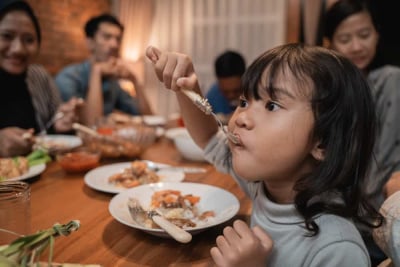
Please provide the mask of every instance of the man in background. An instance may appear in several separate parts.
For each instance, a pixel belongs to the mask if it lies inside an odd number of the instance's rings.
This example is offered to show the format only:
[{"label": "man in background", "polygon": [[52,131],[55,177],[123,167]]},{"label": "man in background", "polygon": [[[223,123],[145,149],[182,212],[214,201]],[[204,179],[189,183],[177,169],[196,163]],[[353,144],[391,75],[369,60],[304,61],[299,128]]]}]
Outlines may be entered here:
[{"label": "man in background", "polygon": [[217,81],[209,90],[206,95],[207,98],[212,107],[214,112],[227,120],[236,108],[238,104],[241,91],[241,77],[245,71],[246,67],[244,58],[238,52],[232,51],[226,51],[217,57],[214,64]]},{"label": "man in background", "polygon": [[[66,66],[56,77],[56,83],[64,101],[68,101],[71,97],[77,97],[84,98],[86,104],[83,109],[82,116],[83,123],[87,125],[93,125],[97,119],[112,112],[116,109],[126,113],[134,115],[143,114],[152,114],[149,105],[141,86],[136,77],[131,63],[119,58],[119,54],[123,32],[123,25],[114,17],[108,14],[103,14],[92,18],[87,22],[84,29],[90,54],[89,58],[83,62]],[[136,95],[134,98],[128,93],[122,89],[119,83],[118,79],[126,79],[131,81],[135,85]]]}]

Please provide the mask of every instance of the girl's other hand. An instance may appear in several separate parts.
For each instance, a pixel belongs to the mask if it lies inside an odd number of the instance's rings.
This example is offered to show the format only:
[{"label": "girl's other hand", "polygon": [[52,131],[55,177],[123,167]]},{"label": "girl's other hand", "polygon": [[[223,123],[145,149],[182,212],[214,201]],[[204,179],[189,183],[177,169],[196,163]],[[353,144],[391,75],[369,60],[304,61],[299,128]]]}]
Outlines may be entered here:
[{"label": "girl's other hand", "polygon": [[33,128],[28,130],[15,127],[8,127],[0,130],[0,157],[10,157],[26,155],[31,151],[33,143],[33,139],[32,137],[34,132]]},{"label": "girl's other hand", "polygon": [[223,236],[218,236],[216,241],[217,247],[213,247],[211,250],[211,255],[217,266],[225,267],[246,266],[265,266],[267,261],[268,256],[272,250],[273,242],[269,235],[263,231],[260,227],[257,226],[252,229],[249,228],[245,222],[238,220],[234,222],[233,227],[226,227],[223,232]]},{"label": "girl's other hand", "polygon": [[80,121],[80,107],[82,107],[84,103],[84,99],[72,97],[68,102],[61,104],[58,110],[58,112],[62,112],[65,114],[62,118],[55,122],[54,127],[56,132],[64,132],[72,130],[72,124]]}]

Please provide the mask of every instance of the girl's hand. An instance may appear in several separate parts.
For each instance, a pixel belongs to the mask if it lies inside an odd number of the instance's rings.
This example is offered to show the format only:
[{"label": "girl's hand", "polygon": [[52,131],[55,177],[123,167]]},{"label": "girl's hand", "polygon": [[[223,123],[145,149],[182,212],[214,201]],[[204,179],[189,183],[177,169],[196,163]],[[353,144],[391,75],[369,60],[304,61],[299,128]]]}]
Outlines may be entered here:
[{"label": "girl's hand", "polygon": [[11,157],[24,155],[30,152],[33,144],[33,140],[32,136],[34,132],[33,128],[28,130],[15,127],[8,127],[0,130],[0,157]]},{"label": "girl's hand", "polygon": [[265,266],[267,261],[268,256],[272,250],[273,242],[269,235],[263,231],[260,227],[257,226],[252,229],[249,228],[245,222],[238,220],[234,222],[233,227],[226,227],[223,232],[223,236],[218,236],[216,241],[217,247],[213,247],[211,250],[211,255],[217,266],[225,267],[246,266]]},{"label": "girl's hand", "polygon": [[58,110],[58,112],[62,112],[65,114],[62,118],[55,122],[54,127],[55,131],[58,132],[64,132],[72,130],[72,124],[76,122],[79,122],[80,117],[79,114],[80,107],[84,104],[84,100],[80,98],[78,98],[72,97],[68,102],[61,104]]},{"label": "girl's hand", "polygon": [[162,52],[156,48],[149,46],[146,50],[146,55],[153,63],[155,72],[159,80],[164,83],[165,87],[172,90],[177,91],[181,90],[182,88],[187,89],[193,89],[198,86],[197,81],[197,77],[194,71],[193,64],[191,60],[187,55],[178,53],[170,52]]}]

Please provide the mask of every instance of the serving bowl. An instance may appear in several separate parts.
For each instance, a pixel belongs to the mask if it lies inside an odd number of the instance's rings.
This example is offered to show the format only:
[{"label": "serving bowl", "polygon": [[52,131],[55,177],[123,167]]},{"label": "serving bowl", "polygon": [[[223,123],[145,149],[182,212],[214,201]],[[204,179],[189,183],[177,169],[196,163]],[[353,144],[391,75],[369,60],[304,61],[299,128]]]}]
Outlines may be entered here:
[{"label": "serving bowl", "polygon": [[116,124],[110,123],[96,126],[92,129],[98,133],[94,135],[83,132],[79,133],[86,147],[94,151],[100,151],[102,157],[107,158],[117,158],[121,157],[132,158],[139,157],[146,148],[155,142],[157,136],[154,128],[143,125],[133,124]]},{"label": "serving bowl", "polygon": [[197,145],[193,140],[190,135],[187,129],[183,127],[176,127],[178,128],[173,128],[168,130],[165,132],[165,136],[173,141],[176,147],[183,157],[188,160],[195,161],[205,161],[203,150],[199,147]]},{"label": "serving bowl", "polygon": [[66,152],[56,154],[56,160],[61,167],[67,172],[82,172],[90,170],[98,166],[101,158],[100,152],[84,148],[81,148]]}]

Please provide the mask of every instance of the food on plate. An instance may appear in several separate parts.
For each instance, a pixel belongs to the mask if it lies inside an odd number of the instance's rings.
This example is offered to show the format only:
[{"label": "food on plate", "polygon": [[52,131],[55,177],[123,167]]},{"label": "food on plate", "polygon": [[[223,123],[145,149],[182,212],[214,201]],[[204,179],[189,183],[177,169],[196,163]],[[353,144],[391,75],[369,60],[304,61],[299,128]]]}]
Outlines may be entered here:
[{"label": "food on plate", "polygon": [[153,171],[147,168],[147,162],[136,160],[132,162],[130,167],[126,168],[121,172],[113,175],[109,177],[108,181],[113,184],[127,188],[129,188],[144,184],[160,182],[160,177]]},{"label": "food on plate", "polygon": [[29,171],[29,167],[37,165],[51,161],[51,159],[45,151],[39,149],[32,152],[26,157],[21,156],[9,158],[0,158],[0,177],[4,179],[17,177],[23,175]]},{"label": "food on plate", "polygon": [[[155,210],[155,209],[165,218],[179,227],[184,228],[191,228],[200,226],[203,224],[207,223],[208,219],[215,217],[215,212],[210,210],[206,211],[200,211],[197,205],[200,201],[200,197],[190,194],[183,195],[180,191],[167,189],[154,192],[151,199],[150,209]],[[152,221],[150,218],[149,220],[145,222],[145,226],[151,228],[159,228]]]},{"label": "food on plate", "polygon": [[57,155],[57,160],[61,167],[68,172],[81,172],[89,170],[98,166],[100,159],[100,153],[82,150],[81,151],[77,151],[69,152],[62,154]]},{"label": "food on plate", "polygon": [[9,178],[17,177],[22,175],[28,172],[29,168],[28,160],[24,157],[16,157],[12,158],[0,158],[0,177]]}]

